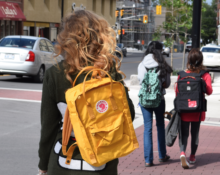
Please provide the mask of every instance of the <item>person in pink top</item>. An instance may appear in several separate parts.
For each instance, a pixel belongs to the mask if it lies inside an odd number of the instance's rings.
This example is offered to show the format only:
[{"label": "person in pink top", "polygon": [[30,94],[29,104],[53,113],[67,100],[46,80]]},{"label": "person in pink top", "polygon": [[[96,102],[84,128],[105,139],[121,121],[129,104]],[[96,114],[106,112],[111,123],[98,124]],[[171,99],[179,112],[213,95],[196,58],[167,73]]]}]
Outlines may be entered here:
[{"label": "person in pink top", "polygon": [[[200,112],[196,113],[195,112],[193,113],[181,113],[181,126],[182,138],[180,142],[179,143],[181,153],[180,158],[181,156],[181,165],[185,168],[189,168],[189,164],[190,163],[191,164],[195,163],[196,161],[195,155],[198,147],[199,139],[199,133],[201,121],[205,121],[205,112],[201,112],[201,119],[200,116]],[[200,73],[201,70],[205,70],[205,68],[203,65],[203,56],[201,52],[197,49],[193,48],[195,49],[192,49],[188,56],[187,67],[188,68],[184,71],[187,73]],[[204,74],[203,74],[202,78],[206,83],[206,93],[207,95],[211,95],[213,91],[211,82],[212,82],[210,74],[208,72]],[[191,124],[191,153],[189,159],[189,163],[186,159],[186,157],[185,150],[186,152],[187,143],[189,135],[189,128]],[[176,94],[177,92],[177,87],[176,89]],[[178,76],[179,80],[180,76]]]}]

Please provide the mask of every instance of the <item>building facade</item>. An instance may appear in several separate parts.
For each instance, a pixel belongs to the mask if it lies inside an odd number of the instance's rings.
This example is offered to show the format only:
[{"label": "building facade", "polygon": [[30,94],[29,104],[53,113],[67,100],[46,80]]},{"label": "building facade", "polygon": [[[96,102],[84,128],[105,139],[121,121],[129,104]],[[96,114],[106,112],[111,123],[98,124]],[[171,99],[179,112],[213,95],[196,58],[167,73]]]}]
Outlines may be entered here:
[{"label": "building facade", "polygon": [[[117,17],[117,22],[118,30],[120,30],[124,31],[120,34],[119,34],[117,38],[119,42],[124,44],[124,46],[129,47],[137,48],[142,50],[146,48],[149,42],[152,41],[155,28],[155,8],[151,6],[151,0],[117,0],[117,5],[116,5],[118,10],[121,11],[123,10],[123,15],[119,14],[119,17]],[[147,15],[147,22],[145,22],[144,17],[146,17]]]},{"label": "building facade", "polygon": [[27,21],[23,23],[24,27],[23,26],[23,31],[24,35],[37,36],[45,37],[51,40],[51,41],[56,40],[61,20],[64,16],[72,12],[78,8],[89,10],[93,11],[107,20],[111,25],[115,25],[115,16],[116,0],[24,0],[24,13],[26,17]]},{"label": "building facade", "polygon": [[23,33],[23,26],[22,21],[25,21],[26,19],[23,13],[23,0],[0,0],[0,39],[6,36],[11,35],[22,35]]}]

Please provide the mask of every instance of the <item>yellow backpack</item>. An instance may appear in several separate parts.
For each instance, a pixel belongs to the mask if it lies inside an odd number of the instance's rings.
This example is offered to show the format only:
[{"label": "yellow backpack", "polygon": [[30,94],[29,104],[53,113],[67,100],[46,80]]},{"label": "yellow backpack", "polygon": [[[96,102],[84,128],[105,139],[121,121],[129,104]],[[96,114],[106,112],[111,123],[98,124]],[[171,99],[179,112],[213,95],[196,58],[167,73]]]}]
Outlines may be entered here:
[{"label": "yellow backpack", "polygon": [[[132,123],[130,111],[126,95],[125,89],[122,83],[112,80],[108,73],[102,70],[90,66],[83,69],[77,76],[73,84],[73,88],[69,89],[66,93],[67,108],[64,119],[62,147],[63,154],[67,156],[66,164],[70,165],[74,149],[78,146],[82,157],[88,164],[98,167],[114,159],[127,155],[139,147],[139,146]],[[76,80],[85,70],[90,70],[85,77],[84,82],[74,87]],[[72,129],[74,130],[76,141],[73,145],[71,145],[67,152],[67,146]],[[107,78],[101,78],[101,70],[109,77]],[[88,75],[93,72],[91,80],[86,81]]]}]

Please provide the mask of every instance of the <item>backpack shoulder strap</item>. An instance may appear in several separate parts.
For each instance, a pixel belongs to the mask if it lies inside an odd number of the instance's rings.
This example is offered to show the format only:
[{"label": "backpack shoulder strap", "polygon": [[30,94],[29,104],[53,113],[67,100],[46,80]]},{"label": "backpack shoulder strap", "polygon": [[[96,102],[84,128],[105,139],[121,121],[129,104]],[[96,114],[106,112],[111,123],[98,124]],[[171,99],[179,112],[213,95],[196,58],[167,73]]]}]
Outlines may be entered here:
[{"label": "backpack shoulder strap", "polygon": [[206,70],[201,70],[199,74],[200,78],[201,77],[206,73],[209,71]]},{"label": "backpack shoulder strap", "polygon": [[67,106],[64,118],[63,126],[62,137],[62,150],[64,155],[67,155],[67,147],[71,133],[73,129],[71,123],[69,115],[69,111]]},{"label": "backpack shoulder strap", "polygon": [[189,74],[184,71],[180,71],[179,73],[178,71],[178,74],[180,77],[181,78],[188,76]]},{"label": "backpack shoulder strap", "polygon": [[152,73],[155,69],[155,73],[157,73],[159,71],[159,67],[149,68],[145,67],[145,68],[147,71],[147,72],[151,71]]}]

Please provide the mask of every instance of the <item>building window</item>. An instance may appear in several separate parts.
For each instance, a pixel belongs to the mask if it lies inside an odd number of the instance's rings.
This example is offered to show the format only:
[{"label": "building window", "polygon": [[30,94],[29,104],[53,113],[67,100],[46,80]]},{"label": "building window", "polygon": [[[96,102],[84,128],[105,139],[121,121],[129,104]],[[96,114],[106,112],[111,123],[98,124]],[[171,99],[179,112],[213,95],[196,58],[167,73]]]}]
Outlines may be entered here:
[{"label": "building window", "polygon": [[7,37],[8,36],[10,35],[10,21],[6,21],[6,33],[5,31]]},{"label": "building window", "polygon": [[101,11],[102,15],[104,15],[105,7],[105,0],[102,0],[101,3]]},{"label": "building window", "polygon": [[11,21],[11,24],[10,29],[11,27],[10,35],[15,35],[15,21]]},{"label": "building window", "polygon": [[1,24],[0,29],[1,29],[0,32],[0,39],[4,37],[5,35],[5,21],[3,19],[0,24]]},{"label": "building window", "polygon": [[96,12],[96,0],[93,0],[93,11]]},{"label": "building window", "polygon": [[110,0],[110,15],[112,18],[114,13],[113,8],[113,0]]}]

